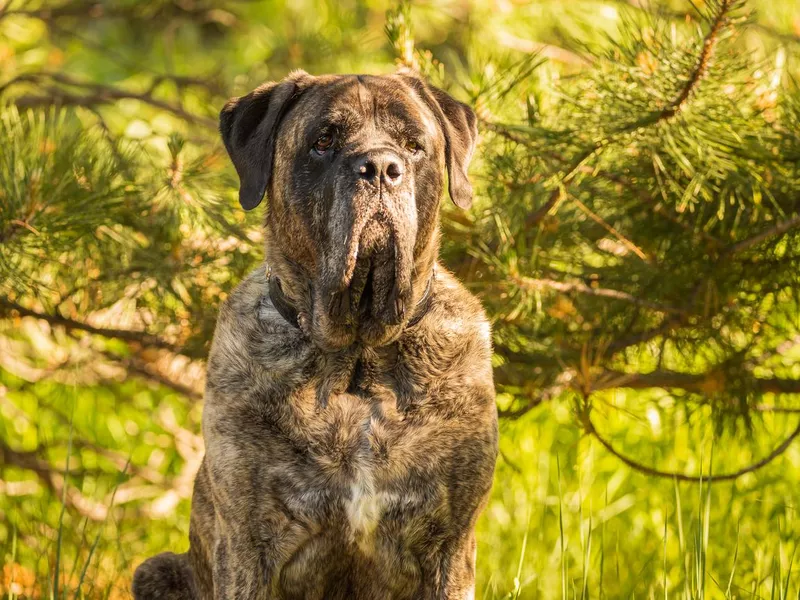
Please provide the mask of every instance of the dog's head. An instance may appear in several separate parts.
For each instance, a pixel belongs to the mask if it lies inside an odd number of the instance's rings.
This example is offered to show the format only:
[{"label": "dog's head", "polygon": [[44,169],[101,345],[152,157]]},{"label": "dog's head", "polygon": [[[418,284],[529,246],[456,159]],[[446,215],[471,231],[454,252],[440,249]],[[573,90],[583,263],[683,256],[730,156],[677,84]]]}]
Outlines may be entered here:
[{"label": "dog's head", "polygon": [[266,192],[270,200],[266,223],[268,263],[277,271],[289,295],[309,317],[309,329],[317,345],[330,349],[342,348],[358,341],[370,345],[382,345],[395,339],[412,316],[427,286],[438,249],[438,210],[446,171],[450,197],[458,207],[469,208],[473,197],[467,169],[477,136],[476,119],[472,109],[412,75],[315,77],[297,71],[279,83],[267,83],[245,96],[229,101],[221,112],[221,135],[240,178],[240,203],[248,210],[258,206]]}]

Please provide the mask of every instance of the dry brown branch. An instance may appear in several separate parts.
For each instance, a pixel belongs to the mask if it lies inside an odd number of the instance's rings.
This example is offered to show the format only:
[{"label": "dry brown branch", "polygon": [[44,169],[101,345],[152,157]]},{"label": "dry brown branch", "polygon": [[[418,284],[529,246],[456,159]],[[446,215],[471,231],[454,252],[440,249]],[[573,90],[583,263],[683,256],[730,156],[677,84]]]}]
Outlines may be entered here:
[{"label": "dry brown branch", "polygon": [[200,23],[215,22],[229,26],[235,24],[237,20],[232,13],[219,9],[204,7],[200,3],[174,2],[165,3],[156,12],[137,12],[137,3],[130,4],[92,1],[76,1],[74,2],[64,2],[55,6],[48,6],[46,2],[42,7],[33,9],[20,8],[4,10],[0,14],[0,18],[7,16],[19,16],[36,19],[49,23],[55,20],[67,18],[84,18],[88,19],[111,18],[134,20],[142,20],[146,18],[154,22],[161,22],[167,19],[179,18],[192,20]]},{"label": "dry brown branch", "polygon": [[108,352],[102,352],[103,356],[108,359],[119,365],[128,372],[168,388],[194,401],[201,401],[203,397],[202,393],[195,389],[160,372],[148,362],[135,355],[124,357]]},{"label": "dry brown branch", "polygon": [[108,508],[104,505],[81,494],[78,489],[67,484],[63,475],[40,457],[40,451],[17,451],[8,446],[4,440],[0,440],[0,456],[3,465],[10,465],[33,472],[39,479],[54,495],[61,497],[81,515],[93,521],[104,521],[107,515]]},{"label": "dry brown branch", "polygon": [[[73,428],[72,438],[72,445],[76,448],[87,448],[111,462],[121,471],[126,469],[130,473],[154,484],[162,484],[165,478],[161,473],[149,467],[134,465],[123,454],[104,447],[92,441],[79,437]],[[8,398],[5,388],[0,387],[0,406],[15,416],[23,419],[33,424],[33,418]],[[52,405],[46,405],[59,422],[70,427],[74,426],[69,417]]]},{"label": "dry brown branch", "polygon": [[[211,129],[216,129],[218,123],[213,119],[193,114],[179,106],[154,97],[153,92],[157,86],[152,84],[149,92],[137,93],[107,85],[81,81],[65,75],[56,73],[41,72],[21,75],[9,81],[0,88],[0,94],[4,93],[11,87],[24,82],[42,84],[49,81],[50,85],[44,86],[47,94],[25,95],[14,98],[14,103],[20,108],[33,108],[41,106],[58,105],[80,106],[89,108],[105,104],[109,104],[122,99],[132,99],[141,101],[153,107],[170,113],[191,123],[199,124]],[[86,91],[83,93],[73,93],[62,87],[51,85],[53,83]]]},{"label": "dry brown branch", "polygon": [[653,263],[653,258],[649,256],[634,243],[596,213],[590,209],[576,197],[570,195],[571,200],[581,211],[615,237],[621,243],[638,257],[642,260],[649,263]]},{"label": "dry brown branch", "polygon": [[204,452],[204,439],[179,425],[173,412],[169,409],[164,408],[157,413],[156,420],[159,425],[171,434],[175,441],[176,449],[184,460],[183,466],[180,472],[171,482],[170,488],[153,500],[149,507],[149,513],[155,517],[162,516],[171,512],[180,500],[191,498],[193,483],[203,460]]},{"label": "dry brown branch", "polygon": [[577,293],[623,301],[660,312],[674,314],[682,314],[686,312],[681,309],[649,301],[628,293],[617,290],[590,286],[580,282],[563,282],[554,280],[519,276],[511,276],[510,281],[522,289],[532,290],[549,289],[564,293]]},{"label": "dry brown branch", "polygon": [[590,417],[586,417],[584,421],[587,432],[591,435],[610,453],[631,468],[647,475],[673,479],[677,481],[688,482],[711,481],[729,481],[734,480],[748,473],[754,472],[766,466],[783,454],[800,434],[800,422],[782,443],[762,459],[736,471],[722,474],[694,475],[689,475],[677,472],[667,471],[652,468],[629,457],[615,448],[610,441],[600,435]]},{"label": "dry brown branch", "polygon": [[56,314],[41,313],[25,307],[4,298],[0,298],[0,308],[14,312],[21,316],[35,317],[54,325],[63,327],[69,331],[78,330],[101,336],[118,339],[139,344],[143,346],[163,349],[192,358],[204,358],[201,353],[188,350],[156,336],[140,331],[97,327]]}]

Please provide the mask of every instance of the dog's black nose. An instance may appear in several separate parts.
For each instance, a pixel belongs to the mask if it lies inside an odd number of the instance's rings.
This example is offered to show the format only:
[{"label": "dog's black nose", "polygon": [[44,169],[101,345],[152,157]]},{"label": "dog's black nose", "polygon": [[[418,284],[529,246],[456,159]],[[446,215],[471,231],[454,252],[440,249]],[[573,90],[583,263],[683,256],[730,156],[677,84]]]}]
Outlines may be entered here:
[{"label": "dog's black nose", "polygon": [[356,159],[354,165],[355,170],[359,177],[364,180],[376,185],[380,182],[384,185],[391,187],[398,185],[401,182],[404,171],[404,165],[402,159],[396,154],[390,151],[374,151],[364,154]]}]

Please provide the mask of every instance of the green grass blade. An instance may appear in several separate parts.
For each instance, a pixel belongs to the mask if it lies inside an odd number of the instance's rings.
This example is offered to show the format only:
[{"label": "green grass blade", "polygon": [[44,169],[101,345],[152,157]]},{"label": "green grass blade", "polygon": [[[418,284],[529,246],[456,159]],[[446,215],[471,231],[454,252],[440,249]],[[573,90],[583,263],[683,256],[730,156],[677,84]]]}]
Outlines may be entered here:
[{"label": "green grass blade", "polygon": [[63,528],[66,509],[66,496],[69,483],[70,460],[73,438],[73,434],[74,404],[73,407],[73,413],[70,422],[64,477],[61,498],[61,508],[59,516],[57,538],[56,552],[53,579],[52,596],[55,600],[59,598],[59,578],[61,566],[61,558],[63,539]]},{"label": "green grass blade", "polygon": [[668,600],[667,570],[667,551],[668,529],[668,522],[665,518],[664,527],[663,554],[663,577],[662,584],[664,592],[664,599]]},{"label": "green grass blade", "polygon": [[563,510],[563,501],[561,483],[560,458],[556,455],[557,463],[558,491],[559,523],[560,549],[561,563],[561,578],[562,600],[567,600],[567,562],[564,531]]},{"label": "green grass blade", "polygon": [[737,526],[737,538],[733,558],[733,563],[730,575],[725,593],[725,598],[731,598],[731,590],[733,583],[737,565],[739,551],[740,535],[740,522]]}]

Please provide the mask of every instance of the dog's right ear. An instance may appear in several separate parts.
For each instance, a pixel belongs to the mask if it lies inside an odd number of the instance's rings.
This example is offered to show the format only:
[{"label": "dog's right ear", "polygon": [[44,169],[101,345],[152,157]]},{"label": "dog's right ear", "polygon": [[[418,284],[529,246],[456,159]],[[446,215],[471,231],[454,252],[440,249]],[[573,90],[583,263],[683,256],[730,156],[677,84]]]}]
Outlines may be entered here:
[{"label": "dog's right ear", "polygon": [[240,178],[239,200],[244,210],[250,210],[259,205],[269,185],[275,152],[276,134],[281,120],[293,102],[299,96],[305,81],[311,77],[303,71],[296,71],[280,82],[271,82],[263,84],[247,95],[229,100],[220,113],[220,129],[225,146]]}]

